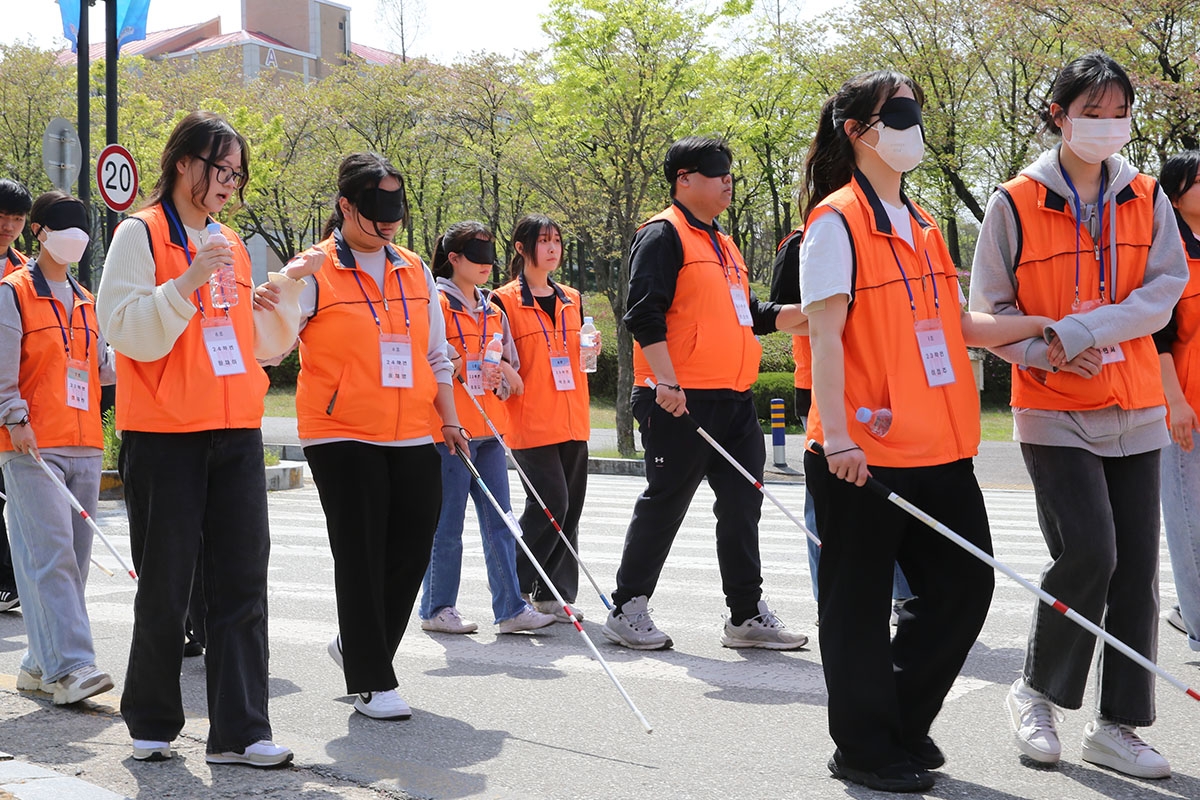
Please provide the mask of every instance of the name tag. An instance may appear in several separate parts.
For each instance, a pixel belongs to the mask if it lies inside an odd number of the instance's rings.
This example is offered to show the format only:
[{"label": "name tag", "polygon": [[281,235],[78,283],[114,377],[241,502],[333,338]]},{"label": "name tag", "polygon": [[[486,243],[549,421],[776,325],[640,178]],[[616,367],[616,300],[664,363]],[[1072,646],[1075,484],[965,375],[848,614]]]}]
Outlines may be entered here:
[{"label": "name tag", "polygon": [[914,324],[919,349],[928,385],[934,387],[955,383],[955,377],[940,318],[933,319],[919,320]]},{"label": "name tag", "polygon": [[556,391],[570,391],[576,388],[575,382],[569,356],[567,353],[561,351],[551,353],[550,360]]},{"label": "name tag", "polygon": [[388,334],[381,334],[380,341],[382,386],[390,388],[412,388],[414,380],[411,339],[408,335]]},{"label": "name tag", "polygon": [[89,389],[89,367],[88,362],[75,359],[69,359],[67,368],[66,383],[67,394],[66,395],[68,407],[83,411],[88,411],[90,398]]},{"label": "name tag", "polygon": [[746,292],[740,284],[731,284],[729,288],[734,308],[739,325],[748,327],[754,325],[749,307]]},{"label": "name tag", "polygon": [[202,331],[205,344],[214,372],[218,377],[245,373],[246,370],[231,318],[223,316],[203,319]]},{"label": "name tag", "polygon": [[471,353],[466,356],[466,381],[468,393],[473,396],[480,396],[484,394],[483,379],[483,362],[481,353]]},{"label": "name tag", "polygon": [[[1122,349],[1119,343],[1099,348],[1102,355],[1102,364],[1116,363],[1124,361],[1125,357]],[[1094,299],[1080,303],[1076,310],[1079,313],[1085,313],[1105,305],[1105,301],[1098,299]]]}]

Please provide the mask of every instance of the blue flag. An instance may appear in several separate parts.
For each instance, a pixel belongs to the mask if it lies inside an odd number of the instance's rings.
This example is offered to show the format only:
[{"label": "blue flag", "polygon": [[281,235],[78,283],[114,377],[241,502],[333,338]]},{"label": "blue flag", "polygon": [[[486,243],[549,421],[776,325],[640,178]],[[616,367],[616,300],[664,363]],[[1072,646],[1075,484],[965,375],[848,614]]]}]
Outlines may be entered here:
[{"label": "blue flag", "polygon": [[[117,0],[117,30],[118,48],[129,42],[145,39],[148,10],[151,0]],[[77,38],[81,2],[77,0],[58,0],[63,24],[63,36],[70,42],[72,52],[77,52],[78,42]]]},{"label": "blue flag", "polygon": [[147,34],[146,29],[148,10],[151,0],[118,0],[117,15],[118,46],[122,46],[126,43],[145,39]]}]

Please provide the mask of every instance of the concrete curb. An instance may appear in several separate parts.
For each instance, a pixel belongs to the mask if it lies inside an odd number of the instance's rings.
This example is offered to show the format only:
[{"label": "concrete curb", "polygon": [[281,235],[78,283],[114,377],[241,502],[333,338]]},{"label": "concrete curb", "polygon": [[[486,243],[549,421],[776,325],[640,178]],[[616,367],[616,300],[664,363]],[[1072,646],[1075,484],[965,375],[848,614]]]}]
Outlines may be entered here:
[{"label": "concrete curb", "polygon": [[[304,487],[304,464],[303,460],[281,460],[278,465],[265,466],[267,491],[280,491]],[[100,500],[123,500],[123,484],[116,470],[106,470],[102,472],[99,497]]]},{"label": "concrete curb", "polygon": [[23,761],[15,760],[11,755],[4,753],[0,755],[0,797],[21,800],[44,800],[49,797],[58,800],[129,800],[126,796],[117,794],[109,790],[73,777],[69,777],[49,769]]}]

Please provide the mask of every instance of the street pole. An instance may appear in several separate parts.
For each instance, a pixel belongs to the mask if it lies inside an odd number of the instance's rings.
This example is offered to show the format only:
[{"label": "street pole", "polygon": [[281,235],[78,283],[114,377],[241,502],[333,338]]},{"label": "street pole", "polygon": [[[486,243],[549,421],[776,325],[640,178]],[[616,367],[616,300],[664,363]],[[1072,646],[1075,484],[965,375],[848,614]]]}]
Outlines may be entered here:
[{"label": "street pole", "polygon": [[[80,8],[77,38],[77,90],[78,94],[77,115],[77,126],[81,149],[81,168],[79,173],[77,195],[86,207],[90,207],[90,180],[91,170],[90,147],[90,47],[88,13],[91,0],[78,0]],[[78,279],[84,287],[91,289],[91,249],[90,242],[78,264]]]},{"label": "street pole", "polygon": [[[117,0],[106,0],[106,85],[105,92],[106,114],[106,139],[108,144],[118,143],[118,98],[117,71],[119,52],[117,25]],[[117,221],[117,213],[108,208],[106,216],[105,237],[105,253],[110,244]]]}]

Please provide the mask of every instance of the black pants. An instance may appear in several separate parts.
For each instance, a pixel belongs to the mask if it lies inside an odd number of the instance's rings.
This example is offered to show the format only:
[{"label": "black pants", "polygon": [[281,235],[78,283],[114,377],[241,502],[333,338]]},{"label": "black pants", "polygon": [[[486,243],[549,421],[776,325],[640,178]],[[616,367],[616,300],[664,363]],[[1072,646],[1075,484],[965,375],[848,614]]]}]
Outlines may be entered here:
[{"label": "black pants", "polygon": [[[674,417],[658,406],[650,389],[636,389],[633,396],[633,413],[639,424],[645,455],[648,486],[636,501],[626,537],[612,601],[618,609],[632,597],[652,595],[674,539],[701,480],[706,478],[716,497],[715,503],[717,556],[725,599],[731,610],[744,617],[756,616],[762,581],[758,531],[763,495],[699,435],[693,423],[684,417]],[[749,392],[687,390],[687,404],[690,415],[748,471],[761,482],[766,454],[763,436]]]},{"label": "black pants", "polygon": [[[983,624],[993,592],[993,569],[884,499],[830,474],[824,459],[807,452],[804,465],[823,542],[818,573],[820,645],[827,690],[830,734],[849,766],[870,770],[907,760],[908,749],[927,733]],[[871,467],[873,476],[986,552],[992,552],[985,508],[970,458],[939,466],[906,468]],[[893,640],[889,635],[894,563],[899,563],[916,597],[906,603]]]},{"label": "black pants", "polygon": [[335,585],[347,694],[378,692],[397,688],[398,682],[392,663],[407,625],[427,567],[441,507],[441,460],[433,444],[404,447],[390,447],[350,441],[341,441],[304,447],[324,511],[335,570]]},{"label": "black pants", "polygon": [[261,431],[239,429],[172,434],[125,431],[121,451],[121,470],[133,550],[141,579],[135,600],[133,635],[121,711],[133,739],[173,741],[185,722],[179,683],[185,623],[197,559],[202,559],[206,595],[209,600],[207,624],[207,693],[210,728],[207,749],[209,753],[243,749],[258,740],[272,738],[268,714],[267,570],[270,546]]},{"label": "black pants", "polygon": [[[578,525],[586,495],[588,442],[571,440],[556,444],[513,451],[516,459],[561,527],[572,548],[578,553]],[[526,504],[519,521],[525,542],[565,600],[573,603],[577,596],[579,577],[578,564],[541,507],[526,488]],[[517,552],[518,581],[522,592],[529,593],[534,600],[551,601],[556,599],[521,549]]]},{"label": "black pants", "polygon": [[[16,594],[17,592],[10,548],[3,514],[5,501],[0,498],[0,591],[6,591]],[[0,474],[0,492],[5,492],[3,478]]]}]

